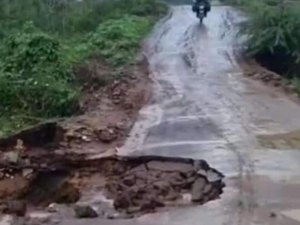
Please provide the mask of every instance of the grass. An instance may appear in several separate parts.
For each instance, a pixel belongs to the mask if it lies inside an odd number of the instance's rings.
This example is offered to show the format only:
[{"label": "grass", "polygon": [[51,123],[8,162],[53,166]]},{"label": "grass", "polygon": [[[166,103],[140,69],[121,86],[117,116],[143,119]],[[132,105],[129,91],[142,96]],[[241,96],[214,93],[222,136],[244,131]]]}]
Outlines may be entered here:
[{"label": "grass", "polygon": [[110,19],[99,25],[95,32],[91,33],[89,40],[90,47],[93,48],[98,49],[99,54],[105,57],[106,61],[111,65],[116,66],[121,65],[127,63],[132,59],[135,54],[138,47],[140,41],[148,31],[151,26],[151,21],[145,18],[136,16],[131,16],[127,15],[123,17],[115,19]]},{"label": "grass", "polygon": [[1,0],[0,5],[0,24],[1,28],[0,35],[0,124],[0,137],[5,136],[25,127],[50,118],[70,116],[79,113],[79,101],[81,93],[81,88],[76,81],[73,69],[94,54],[103,56],[108,64],[117,69],[131,62],[139,47],[139,43],[149,31],[156,20],[166,12],[167,6],[155,0],[112,0],[108,1],[94,0],[75,1],[71,0]]}]

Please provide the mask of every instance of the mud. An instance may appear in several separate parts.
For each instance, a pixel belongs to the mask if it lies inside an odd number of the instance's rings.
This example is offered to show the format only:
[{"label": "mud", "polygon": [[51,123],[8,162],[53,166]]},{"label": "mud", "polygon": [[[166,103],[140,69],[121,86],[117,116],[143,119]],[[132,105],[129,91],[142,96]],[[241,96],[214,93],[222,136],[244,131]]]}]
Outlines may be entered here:
[{"label": "mud", "polygon": [[260,81],[264,83],[264,85],[267,85],[276,89],[276,91],[283,92],[290,96],[295,98],[292,100],[299,101],[299,92],[291,82],[282,76],[265,68],[262,67],[251,60],[247,60],[247,64],[242,66],[245,70],[245,76],[246,76],[252,79]]},{"label": "mud", "polygon": [[272,149],[280,149],[284,148],[289,149],[293,149],[297,150],[300,149],[300,131],[298,130],[294,131],[292,131],[290,132],[273,134],[265,135],[260,135],[259,134],[258,139],[262,146]]}]

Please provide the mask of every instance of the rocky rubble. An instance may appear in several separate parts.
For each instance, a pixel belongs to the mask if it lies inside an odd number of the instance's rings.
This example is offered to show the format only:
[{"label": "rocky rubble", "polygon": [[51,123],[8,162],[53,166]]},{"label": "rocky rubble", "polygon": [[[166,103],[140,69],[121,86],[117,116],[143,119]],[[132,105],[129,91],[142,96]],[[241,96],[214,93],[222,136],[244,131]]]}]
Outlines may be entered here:
[{"label": "rocky rubble", "polygon": [[87,205],[76,205],[74,208],[75,214],[77,218],[94,218],[98,217],[98,213],[91,207]]},{"label": "rocky rubble", "polygon": [[[224,186],[221,174],[209,168],[201,169],[203,173],[198,173],[193,166],[193,164],[181,162],[175,162],[171,160],[170,162],[162,162],[158,160],[152,160],[146,163],[143,163],[130,169],[125,171],[125,172],[111,177],[106,185],[106,189],[110,197],[114,199],[114,205],[115,209],[121,212],[125,212],[129,214],[154,212],[158,208],[166,206],[170,206],[181,203],[185,193],[191,195],[192,202],[203,204],[208,201],[218,198],[221,193]],[[204,173],[214,173],[218,177],[214,181],[210,182]]]},{"label": "rocky rubble", "polygon": [[[154,156],[148,156],[122,157],[115,154],[103,156],[99,158],[87,158],[79,154],[65,154],[51,148],[38,149],[40,147],[31,148],[35,143],[32,136],[28,135],[26,140],[17,139],[15,145],[10,146],[8,142],[0,141],[0,145],[8,147],[0,155],[0,212],[20,217],[31,215],[29,209],[44,209],[48,214],[34,214],[30,221],[48,220],[49,213],[58,213],[56,209],[50,212],[48,206],[55,203],[64,204],[76,204],[74,210],[76,218],[94,218],[99,216],[107,218],[129,218],[143,214],[156,211],[160,208],[184,204],[203,204],[219,197],[224,186],[222,174],[212,168],[203,160]],[[113,202],[110,209],[101,206],[99,211],[95,210],[92,205],[77,205],[84,193],[103,192],[107,198]],[[102,142],[113,142],[120,131],[117,125],[100,128],[95,133]],[[52,132],[51,140],[56,140],[56,134]],[[27,143],[31,143],[30,148]]]}]

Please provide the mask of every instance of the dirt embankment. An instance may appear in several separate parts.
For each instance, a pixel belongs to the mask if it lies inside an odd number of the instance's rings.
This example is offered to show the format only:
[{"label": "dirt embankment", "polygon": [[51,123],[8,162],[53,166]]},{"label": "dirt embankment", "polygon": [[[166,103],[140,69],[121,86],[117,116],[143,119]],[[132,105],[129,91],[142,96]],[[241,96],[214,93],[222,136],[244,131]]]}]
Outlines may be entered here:
[{"label": "dirt embankment", "polygon": [[115,149],[121,145],[128,134],[137,116],[139,110],[147,101],[151,93],[151,81],[148,76],[148,63],[145,57],[140,56],[135,62],[124,68],[114,69],[106,65],[101,58],[94,57],[87,62],[76,69],[77,82],[82,89],[81,108],[82,114],[63,120],[52,120],[20,132],[8,138],[0,139],[0,151],[10,151],[16,144],[17,139],[22,140],[29,153],[42,146],[63,154],[72,153],[91,155],[102,153]]},{"label": "dirt embankment", "polygon": [[115,149],[121,145],[128,134],[136,118],[140,108],[147,102],[151,93],[151,82],[148,76],[148,63],[146,57],[140,56],[133,64],[121,69],[112,69],[101,62],[101,59],[92,59],[88,64],[78,68],[77,73],[78,79],[80,83],[84,88],[84,95],[81,102],[81,107],[84,114],[80,116],[69,119],[60,124],[64,131],[64,137],[60,144],[64,151],[88,154],[97,154]]},{"label": "dirt embankment", "polygon": [[244,70],[244,75],[254,80],[257,80],[262,82],[266,85],[276,88],[276,89],[285,93],[290,96],[296,100],[300,97],[299,92],[292,82],[286,78],[258,64],[255,60],[251,59],[247,59],[244,61],[240,61],[241,65]]}]

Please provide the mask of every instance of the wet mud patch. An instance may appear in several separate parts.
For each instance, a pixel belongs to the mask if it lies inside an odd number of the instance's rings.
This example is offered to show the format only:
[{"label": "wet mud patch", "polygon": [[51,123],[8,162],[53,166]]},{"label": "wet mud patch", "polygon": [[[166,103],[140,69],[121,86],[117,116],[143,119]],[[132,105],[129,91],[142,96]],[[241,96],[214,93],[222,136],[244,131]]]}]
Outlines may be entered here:
[{"label": "wet mud patch", "polygon": [[291,131],[291,132],[275,134],[267,135],[260,135],[257,137],[259,141],[260,144],[265,147],[275,149],[281,149],[285,148],[292,149],[300,149],[300,131],[298,130],[294,131]]},{"label": "wet mud patch", "polygon": [[254,80],[257,80],[262,82],[266,85],[274,88],[286,94],[291,97],[292,100],[298,101],[299,99],[299,92],[297,89],[290,80],[272,71],[257,64],[257,62],[253,60],[248,59],[244,62],[240,62],[244,70],[244,75]]},{"label": "wet mud patch", "polygon": [[[222,194],[224,185],[222,174],[209,166],[204,160],[150,156],[122,157],[116,156],[109,156],[102,158],[90,160],[79,158],[65,157],[55,158],[56,166],[48,167],[43,166],[44,159],[40,159],[40,163],[34,167],[24,167],[17,165],[11,166],[1,171],[4,175],[0,180],[0,187],[1,209],[3,213],[20,214],[14,205],[26,205],[24,214],[36,209],[48,211],[50,206],[57,203],[65,205],[75,210],[72,216],[84,215],[89,216],[81,213],[94,211],[91,215],[110,219],[129,218],[156,211],[163,208],[193,204],[202,204],[218,198]],[[88,208],[78,208],[83,206]]]}]

